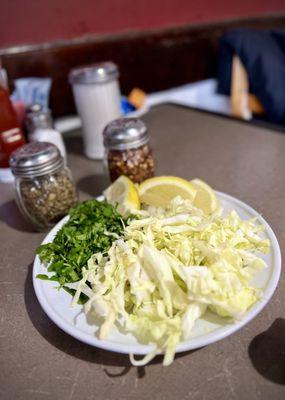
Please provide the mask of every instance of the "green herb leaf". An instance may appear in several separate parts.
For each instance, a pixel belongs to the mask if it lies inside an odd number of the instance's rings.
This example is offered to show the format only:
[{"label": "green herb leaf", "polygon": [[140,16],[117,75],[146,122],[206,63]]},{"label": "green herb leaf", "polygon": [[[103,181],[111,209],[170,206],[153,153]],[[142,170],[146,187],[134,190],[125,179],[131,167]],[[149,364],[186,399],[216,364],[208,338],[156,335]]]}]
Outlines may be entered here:
[{"label": "green herb leaf", "polygon": [[36,277],[38,279],[45,280],[49,280],[50,279],[47,275],[43,274],[37,274]]},{"label": "green herb leaf", "polygon": [[[41,261],[46,264],[49,272],[55,273],[50,279],[47,275],[41,274],[37,275],[38,279],[58,281],[63,288],[66,283],[76,282],[82,278],[82,268],[86,266],[89,259],[96,252],[106,253],[111,246],[117,235],[121,235],[124,227],[127,223],[113,206],[104,201],[90,200],[77,205],[69,211],[70,217],[68,221],[57,233],[52,243],[44,244],[38,247],[37,252]],[[115,235],[109,235],[114,232]]]}]

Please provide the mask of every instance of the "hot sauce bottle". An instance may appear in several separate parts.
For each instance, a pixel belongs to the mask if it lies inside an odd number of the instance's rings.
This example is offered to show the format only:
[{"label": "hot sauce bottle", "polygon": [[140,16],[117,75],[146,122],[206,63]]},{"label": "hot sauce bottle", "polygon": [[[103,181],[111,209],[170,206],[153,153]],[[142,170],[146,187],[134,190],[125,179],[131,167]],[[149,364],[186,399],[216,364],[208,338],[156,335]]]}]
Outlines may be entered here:
[{"label": "hot sauce bottle", "polygon": [[16,149],[26,143],[23,133],[21,129],[11,102],[8,89],[5,81],[1,73],[1,64],[0,67],[0,168],[9,168],[9,158],[11,153]]}]

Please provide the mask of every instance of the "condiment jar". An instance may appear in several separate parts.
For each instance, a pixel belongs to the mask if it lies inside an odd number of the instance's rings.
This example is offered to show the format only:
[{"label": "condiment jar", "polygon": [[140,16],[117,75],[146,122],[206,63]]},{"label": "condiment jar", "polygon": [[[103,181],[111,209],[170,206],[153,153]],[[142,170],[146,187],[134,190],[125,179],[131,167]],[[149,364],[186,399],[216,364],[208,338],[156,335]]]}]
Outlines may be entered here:
[{"label": "condiment jar", "polygon": [[83,67],[79,67],[72,70],[69,75],[69,81],[72,85],[73,92],[77,110],[80,116],[82,121],[84,148],[85,155],[92,159],[103,159],[104,154],[103,139],[103,129],[109,122],[121,116],[121,103],[120,90],[118,80],[119,73],[118,68],[113,62],[102,62]]},{"label": "condiment jar", "polygon": [[111,181],[115,180],[121,175],[127,176],[134,182],[139,183],[148,178],[152,177],[154,174],[154,160],[151,149],[149,145],[149,137],[146,126],[141,120],[134,118],[120,118],[109,123],[105,128],[103,133],[105,149],[105,161],[108,166]]},{"label": "condiment jar", "polygon": [[13,178],[9,173],[9,158],[12,152],[26,143],[23,133],[21,129],[14,109],[12,103],[10,99],[10,95],[5,78],[5,74],[4,74],[0,63],[0,180],[10,180],[10,177]]},{"label": "condiment jar", "polygon": [[10,165],[15,178],[16,201],[24,217],[33,224],[36,229],[42,231],[52,226],[68,213],[69,209],[75,205],[78,199],[75,186],[69,169],[65,166],[63,158],[55,145],[45,142],[34,142],[23,146],[12,153],[10,160]]},{"label": "condiment jar", "polygon": [[28,137],[30,142],[41,141],[52,143],[57,146],[61,153],[64,159],[66,159],[66,151],[64,142],[61,133],[53,128],[53,121],[50,110],[46,109],[44,110],[41,104],[35,103],[28,107],[26,118],[26,126],[28,130]]}]

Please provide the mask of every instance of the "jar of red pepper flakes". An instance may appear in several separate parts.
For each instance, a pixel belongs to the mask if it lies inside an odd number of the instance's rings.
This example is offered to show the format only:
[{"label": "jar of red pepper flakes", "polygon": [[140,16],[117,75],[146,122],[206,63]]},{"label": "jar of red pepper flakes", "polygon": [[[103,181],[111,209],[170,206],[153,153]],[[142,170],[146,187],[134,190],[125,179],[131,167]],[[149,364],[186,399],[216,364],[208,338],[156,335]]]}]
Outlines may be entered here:
[{"label": "jar of red pepper flakes", "polygon": [[149,143],[149,135],[145,124],[140,120],[136,118],[121,118],[113,121],[106,126],[103,133],[105,150],[105,161],[108,167],[110,178],[112,182],[122,175],[129,177],[133,182],[140,183],[154,175],[154,158]]}]

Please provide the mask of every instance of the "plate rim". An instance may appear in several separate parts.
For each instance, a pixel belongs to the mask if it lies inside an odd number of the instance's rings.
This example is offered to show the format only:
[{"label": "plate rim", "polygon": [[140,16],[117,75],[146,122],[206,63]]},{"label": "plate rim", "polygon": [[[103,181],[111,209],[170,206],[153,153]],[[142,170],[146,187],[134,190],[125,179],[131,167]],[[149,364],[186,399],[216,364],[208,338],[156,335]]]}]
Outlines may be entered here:
[{"label": "plate rim", "polygon": [[[274,256],[274,267],[267,286],[263,292],[262,298],[256,302],[254,306],[247,312],[243,318],[235,323],[220,327],[212,332],[195,338],[191,338],[181,343],[177,346],[176,353],[197,349],[219,341],[231,335],[239,330],[255,318],[263,309],[267,304],[273,295],[279,282],[281,271],[281,253],[279,244],[275,234],[271,227],[260,213],[244,202],[233,196],[216,190],[218,196],[238,205],[257,218],[265,227],[271,243]],[[44,293],[41,289],[41,284],[46,282],[36,278],[37,270],[38,266],[41,265],[38,254],[36,255],[33,265],[33,284],[36,296],[42,308],[48,317],[61,329],[66,333],[80,341],[89,345],[106,350],[126,354],[132,353],[139,355],[145,355],[155,348],[155,344],[133,344],[119,343],[106,340],[102,340],[78,329],[76,325],[72,325],[64,320],[57,314],[46,300]],[[49,243],[49,237],[56,233],[64,224],[68,219],[67,215],[55,225],[47,234],[41,244]],[[101,195],[96,199],[102,199]]]}]

